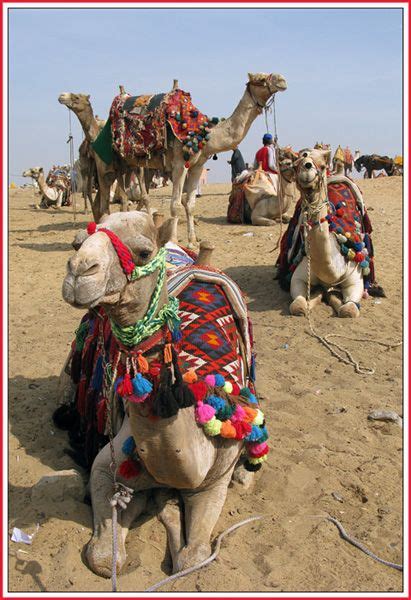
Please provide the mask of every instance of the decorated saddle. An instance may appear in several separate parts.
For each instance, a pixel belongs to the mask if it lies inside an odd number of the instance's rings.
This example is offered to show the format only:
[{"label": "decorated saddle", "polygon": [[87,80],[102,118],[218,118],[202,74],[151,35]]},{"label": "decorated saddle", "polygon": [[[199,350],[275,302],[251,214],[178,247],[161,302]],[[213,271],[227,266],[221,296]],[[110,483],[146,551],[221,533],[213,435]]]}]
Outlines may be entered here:
[{"label": "decorated saddle", "polygon": [[[76,451],[75,459],[89,469],[100,448],[107,443],[109,398],[107,383],[115,390],[111,412],[116,414],[121,424],[127,402],[139,404],[149,419],[170,418],[181,408],[194,404],[196,422],[203,428],[206,435],[246,441],[247,467],[255,471],[267,457],[268,449],[264,416],[258,406],[254,388],[255,372],[251,326],[241,291],[231,279],[219,270],[206,266],[194,264],[195,253],[168,242],[166,259],[168,293],[179,301],[179,328],[171,333],[166,325],[132,348],[125,348],[114,335],[110,321],[102,308],[91,310],[83,317],[73,342],[68,369],[76,390],[71,404],[72,414],[71,444]],[[127,458],[120,466],[120,474],[127,478],[136,476],[140,469],[134,443],[131,438],[122,449]],[[170,379],[173,372],[174,384]]]},{"label": "decorated saddle", "polygon": [[[361,197],[361,192],[354,182],[344,177],[345,181],[341,181],[339,176],[329,178],[327,183],[329,208],[327,217],[330,233],[335,236],[339,244],[341,253],[345,256],[346,260],[358,263],[362,269],[365,289],[370,289],[375,282],[374,259],[374,254],[371,236],[372,226]],[[293,273],[305,255],[305,247],[303,239],[303,217],[300,198],[296,205],[293,216],[281,240],[280,253],[276,264],[279,270],[279,281],[282,288],[288,291]]]},{"label": "decorated saddle", "polygon": [[199,152],[207,142],[212,126],[218,123],[218,118],[209,119],[193,105],[190,93],[177,89],[167,93],[149,95],[131,96],[127,94],[121,94],[114,98],[106,125],[92,145],[97,154],[108,164],[114,159],[113,149],[124,159],[147,157],[154,152],[164,152],[167,147],[167,124],[173,135],[183,143],[184,158],[188,164],[190,157]]}]

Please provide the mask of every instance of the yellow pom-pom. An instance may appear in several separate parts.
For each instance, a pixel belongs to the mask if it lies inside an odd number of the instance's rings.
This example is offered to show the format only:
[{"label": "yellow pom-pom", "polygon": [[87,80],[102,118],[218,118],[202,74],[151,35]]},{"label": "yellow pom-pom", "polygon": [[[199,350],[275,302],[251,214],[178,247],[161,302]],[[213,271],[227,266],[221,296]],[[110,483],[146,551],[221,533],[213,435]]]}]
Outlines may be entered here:
[{"label": "yellow pom-pom", "polygon": [[262,463],[267,460],[268,454],[266,454],[258,458],[255,458],[249,457],[248,460],[249,463],[255,465]]},{"label": "yellow pom-pom", "polygon": [[257,410],[257,414],[253,421],[252,422],[253,425],[255,425],[259,426],[263,424],[264,420],[264,416],[263,412],[259,409],[255,409]]},{"label": "yellow pom-pom", "polygon": [[348,231],[344,233],[344,234],[346,238],[350,238],[351,237],[351,233]]},{"label": "yellow pom-pom", "polygon": [[203,425],[204,432],[208,435],[213,436],[219,435],[222,425],[222,421],[218,420],[215,416],[212,419]]},{"label": "yellow pom-pom", "polygon": [[353,249],[349,249],[348,254],[347,252],[347,257],[349,260],[353,260],[356,254]]},{"label": "yellow pom-pom", "polygon": [[226,381],[223,387],[224,391],[228,394],[231,394],[233,390],[233,387],[231,383],[231,382]]}]

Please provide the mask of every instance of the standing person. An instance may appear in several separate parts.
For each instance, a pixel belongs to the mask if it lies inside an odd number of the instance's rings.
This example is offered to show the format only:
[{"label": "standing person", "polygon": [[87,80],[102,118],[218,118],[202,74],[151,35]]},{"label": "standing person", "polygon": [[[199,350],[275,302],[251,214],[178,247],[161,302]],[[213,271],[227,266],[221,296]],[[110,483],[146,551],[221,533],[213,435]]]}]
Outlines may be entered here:
[{"label": "standing person", "polygon": [[231,166],[231,181],[233,182],[235,178],[243,172],[246,168],[246,166],[242,155],[237,146],[233,151],[231,158],[231,160],[227,161]]},{"label": "standing person", "polygon": [[354,158],[350,149],[347,145],[344,150],[344,172],[345,176],[352,172]]},{"label": "standing person", "polygon": [[275,154],[273,137],[270,133],[265,133],[262,139],[263,145],[257,152],[255,158],[254,164],[254,168],[258,168],[260,163],[263,170],[273,174],[277,174],[275,160]]},{"label": "standing person", "polygon": [[196,197],[201,197],[202,193],[202,185],[205,185],[207,182],[207,172],[210,170],[204,167],[202,170],[200,178],[197,187],[196,193]]}]

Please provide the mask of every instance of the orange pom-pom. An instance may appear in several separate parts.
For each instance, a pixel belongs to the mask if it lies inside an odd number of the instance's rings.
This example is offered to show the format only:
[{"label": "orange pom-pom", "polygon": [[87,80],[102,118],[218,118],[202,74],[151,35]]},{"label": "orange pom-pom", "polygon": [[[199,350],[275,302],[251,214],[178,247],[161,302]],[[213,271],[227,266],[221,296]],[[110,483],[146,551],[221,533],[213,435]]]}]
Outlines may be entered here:
[{"label": "orange pom-pom", "polygon": [[196,382],[198,378],[197,375],[193,369],[189,369],[186,373],[183,374],[183,381],[187,383],[192,383]]},{"label": "orange pom-pom", "polygon": [[243,419],[247,422],[253,422],[255,418],[257,415],[257,410],[251,408],[247,406],[242,406],[243,409],[246,414],[246,417]]},{"label": "orange pom-pom", "polygon": [[235,428],[232,424],[230,420],[225,420],[227,421],[223,421],[220,432],[220,435],[225,438],[235,438],[237,434],[237,432]]}]

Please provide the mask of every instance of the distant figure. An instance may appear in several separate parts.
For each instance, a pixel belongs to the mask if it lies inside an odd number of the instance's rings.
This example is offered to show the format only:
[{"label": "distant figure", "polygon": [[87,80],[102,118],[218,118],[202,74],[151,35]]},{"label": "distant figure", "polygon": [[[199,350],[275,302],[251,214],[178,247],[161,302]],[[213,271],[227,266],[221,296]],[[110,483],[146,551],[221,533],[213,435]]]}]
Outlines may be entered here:
[{"label": "distant figure", "polygon": [[352,172],[353,166],[354,158],[350,149],[347,145],[344,151],[344,175],[347,176],[349,175],[347,174]]},{"label": "distant figure", "polygon": [[361,156],[360,151],[361,150],[357,149],[355,151],[354,158],[354,162]]},{"label": "distant figure", "polygon": [[202,185],[206,185],[207,183],[207,172],[210,170],[206,168],[203,168],[199,181],[197,186],[196,197],[201,197],[202,193]]},{"label": "distant figure", "polygon": [[231,160],[227,161],[231,166],[231,181],[233,182],[235,178],[245,170],[246,166],[242,155],[238,148],[235,148],[231,157]]},{"label": "distant figure", "polygon": [[256,154],[254,164],[254,168],[257,169],[261,163],[261,165],[263,170],[273,174],[277,174],[275,160],[275,152],[273,142],[273,138],[271,134],[265,133],[262,140],[264,146],[258,150]]}]

